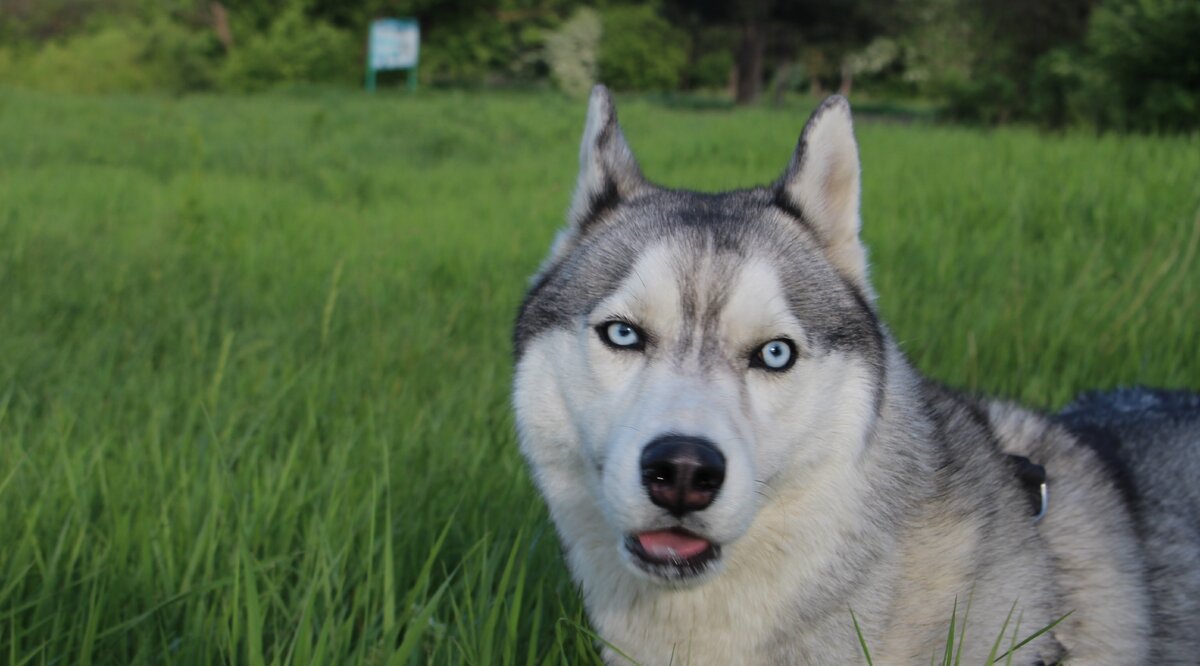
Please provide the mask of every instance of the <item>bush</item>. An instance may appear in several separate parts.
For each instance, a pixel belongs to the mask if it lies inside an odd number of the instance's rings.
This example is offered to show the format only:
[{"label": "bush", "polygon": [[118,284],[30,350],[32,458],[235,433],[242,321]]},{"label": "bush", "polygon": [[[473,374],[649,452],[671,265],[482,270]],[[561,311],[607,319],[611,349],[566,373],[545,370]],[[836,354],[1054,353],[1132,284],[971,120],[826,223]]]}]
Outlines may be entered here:
[{"label": "bush", "polygon": [[1106,0],[1092,12],[1083,41],[1052,48],[1033,60],[1027,70],[1017,66],[1020,60],[1003,47],[982,49],[983,58],[972,66],[971,79],[963,78],[945,88],[951,115],[959,119],[987,122],[1027,119],[1049,127],[1087,125],[1103,129],[1147,131],[1189,131],[1200,128],[1200,34],[1200,3],[1195,0]]},{"label": "bush", "polygon": [[500,21],[488,12],[478,12],[449,23],[440,23],[422,36],[420,69],[424,78],[437,83],[447,82],[476,84],[519,81],[526,82],[545,78],[547,73],[545,58],[548,31],[556,26],[558,19],[552,15],[540,15],[525,21]]},{"label": "bush", "polygon": [[687,34],[673,26],[659,15],[652,5],[614,7],[603,12],[603,34],[600,41],[599,71],[602,81],[615,89],[636,90],[668,90],[677,88],[687,63],[689,46]]},{"label": "bush", "polygon": [[733,54],[727,49],[719,49],[700,54],[692,65],[687,71],[687,77],[692,88],[723,88],[729,85],[734,64]]},{"label": "bush", "polygon": [[150,24],[108,25],[93,32],[81,34],[60,42],[50,42],[40,49],[29,53],[3,52],[0,56],[0,81],[25,87],[60,92],[99,93],[165,90],[176,92],[207,89],[213,87],[221,53],[220,44],[208,33],[195,32],[164,17]]},{"label": "bush", "polygon": [[1109,80],[1109,101],[1120,111],[1105,119],[1105,124],[1124,129],[1163,131],[1185,131],[1200,128],[1200,43],[1200,3],[1195,0],[1142,0],[1135,2],[1108,0],[1093,13],[1086,41],[1098,67],[1104,71]]},{"label": "bush", "polygon": [[919,95],[938,97],[946,95],[947,83],[951,86],[969,76],[978,50],[976,31],[969,17],[958,0],[930,0],[920,3],[912,3],[907,10],[909,14],[906,20],[910,27],[897,36],[904,68],[900,78],[903,84]]},{"label": "bush", "polygon": [[1074,108],[1073,102],[1082,87],[1083,68],[1081,55],[1068,48],[1060,48],[1043,55],[1035,63],[1030,85],[1030,99],[1029,110],[1032,116],[1042,124],[1050,127],[1059,128],[1080,120],[1079,110]]},{"label": "bush", "polygon": [[306,82],[353,81],[360,72],[362,45],[349,32],[308,17],[302,3],[292,3],[270,26],[266,32],[255,34],[232,51],[221,77],[223,86],[237,90],[256,90],[279,84]]},{"label": "bush", "polygon": [[19,84],[22,62],[13,50],[0,46],[0,84]]},{"label": "bush", "polygon": [[196,31],[164,18],[160,18],[142,30],[141,60],[152,70],[161,87],[173,92],[201,91],[214,88],[218,81],[218,74],[224,53],[223,46],[211,30]]},{"label": "bush", "polygon": [[475,19],[451,25],[442,25],[427,38],[423,32],[419,67],[423,77],[436,82],[481,83],[485,81],[489,73],[499,67],[512,50],[512,34],[495,21]]},{"label": "bush", "polygon": [[1013,120],[1020,110],[1017,87],[1011,79],[997,72],[977,72],[972,78],[954,78],[942,83],[946,99],[946,112],[952,119],[990,124],[1004,123]]},{"label": "bush", "polygon": [[586,7],[579,9],[556,31],[546,38],[546,58],[554,81],[558,88],[571,95],[585,96],[597,80],[597,59],[602,32],[601,17],[595,10]]},{"label": "bush", "polygon": [[112,26],[90,34],[85,34],[60,42],[52,42],[28,56],[16,58],[5,68],[7,82],[29,87],[60,92],[100,93],[147,90],[157,86],[156,73],[143,59],[139,31]]},{"label": "bush", "polygon": [[1120,108],[1114,104],[1114,97],[1108,77],[1096,65],[1092,57],[1078,48],[1060,48],[1048,52],[1036,61],[1030,84],[1028,115],[1042,126],[1058,129],[1073,125],[1100,127],[1109,125],[1120,116]]}]

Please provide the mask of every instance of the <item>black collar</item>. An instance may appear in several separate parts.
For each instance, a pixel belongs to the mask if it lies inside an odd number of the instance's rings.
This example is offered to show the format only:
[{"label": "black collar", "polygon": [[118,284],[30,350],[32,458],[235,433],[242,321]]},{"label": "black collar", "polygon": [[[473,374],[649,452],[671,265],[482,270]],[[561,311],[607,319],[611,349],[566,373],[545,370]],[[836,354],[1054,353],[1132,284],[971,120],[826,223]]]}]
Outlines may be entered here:
[{"label": "black collar", "polygon": [[1018,479],[1026,493],[1030,501],[1034,522],[1040,520],[1045,514],[1048,506],[1047,483],[1047,478],[1044,466],[1034,463],[1024,456],[1009,454],[1008,458],[1013,464]]}]

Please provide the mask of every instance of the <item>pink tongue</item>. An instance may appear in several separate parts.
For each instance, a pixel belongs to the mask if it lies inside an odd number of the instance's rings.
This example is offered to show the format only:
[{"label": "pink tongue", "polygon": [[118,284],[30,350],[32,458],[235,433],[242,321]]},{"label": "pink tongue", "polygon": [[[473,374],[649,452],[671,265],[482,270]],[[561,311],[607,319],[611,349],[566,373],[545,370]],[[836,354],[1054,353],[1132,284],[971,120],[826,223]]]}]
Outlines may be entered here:
[{"label": "pink tongue", "polygon": [[710,546],[709,542],[701,538],[671,530],[662,530],[642,533],[637,536],[639,542],[643,549],[651,558],[664,560],[673,559],[689,559],[703,552]]}]

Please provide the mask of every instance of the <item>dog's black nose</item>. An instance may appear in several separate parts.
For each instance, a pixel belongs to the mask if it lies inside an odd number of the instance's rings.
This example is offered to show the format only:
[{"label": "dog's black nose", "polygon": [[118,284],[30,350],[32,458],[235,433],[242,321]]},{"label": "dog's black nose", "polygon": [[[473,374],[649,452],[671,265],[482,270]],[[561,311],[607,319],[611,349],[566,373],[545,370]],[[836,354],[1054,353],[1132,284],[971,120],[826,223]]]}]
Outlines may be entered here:
[{"label": "dog's black nose", "polygon": [[725,475],[725,458],[714,444],[703,438],[674,435],[665,435],[650,442],[643,451],[640,461],[643,483],[653,503],[668,510],[673,516],[680,517],[690,512],[703,510],[711,504],[723,483]]}]

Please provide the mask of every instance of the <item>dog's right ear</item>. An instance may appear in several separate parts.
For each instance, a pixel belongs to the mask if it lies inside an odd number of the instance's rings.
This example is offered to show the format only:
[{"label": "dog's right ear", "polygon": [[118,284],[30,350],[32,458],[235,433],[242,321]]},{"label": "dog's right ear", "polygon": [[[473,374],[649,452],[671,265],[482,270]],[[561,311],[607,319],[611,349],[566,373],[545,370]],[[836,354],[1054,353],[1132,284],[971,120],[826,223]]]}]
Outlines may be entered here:
[{"label": "dog's right ear", "polygon": [[552,260],[565,253],[574,243],[608,215],[620,201],[634,196],[646,187],[646,182],[620,128],[613,99],[605,86],[596,84],[591,93],[586,121],[579,154],[580,166],[576,187],[568,216],[568,226],[558,235],[551,253]]},{"label": "dog's right ear", "polygon": [[839,271],[871,298],[865,249],[859,237],[861,223],[859,214],[861,181],[859,157],[853,129],[849,103],[845,98],[836,95],[828,98],[814,111],[803,131],[788,168],[775,186],[777,204],[789,212],[811,230],[824,247],[825,254]]}]

